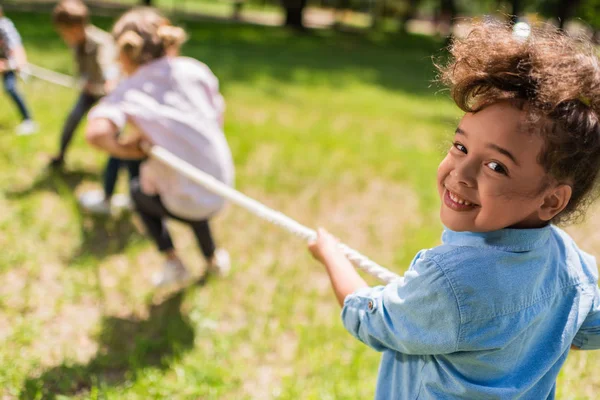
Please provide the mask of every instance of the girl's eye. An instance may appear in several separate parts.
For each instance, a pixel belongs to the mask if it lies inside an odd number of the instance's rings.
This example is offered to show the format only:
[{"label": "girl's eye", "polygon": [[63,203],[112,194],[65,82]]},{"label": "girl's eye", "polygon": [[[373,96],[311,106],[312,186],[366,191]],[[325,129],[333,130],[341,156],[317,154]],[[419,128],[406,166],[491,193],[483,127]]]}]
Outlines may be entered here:
[{"label": "girl's eye", "polygon": [[493,171],[504,175],[508,175],[506,168],[498,162],[493,161],[488,163],[487,164],[488,168],[489,168]]},{"label": "girl's eye", "polygon": [[454,142],[452,146],[461,152],[465,154],[469,153],[468,152],[465,146],[464,146],[458,142]]}]

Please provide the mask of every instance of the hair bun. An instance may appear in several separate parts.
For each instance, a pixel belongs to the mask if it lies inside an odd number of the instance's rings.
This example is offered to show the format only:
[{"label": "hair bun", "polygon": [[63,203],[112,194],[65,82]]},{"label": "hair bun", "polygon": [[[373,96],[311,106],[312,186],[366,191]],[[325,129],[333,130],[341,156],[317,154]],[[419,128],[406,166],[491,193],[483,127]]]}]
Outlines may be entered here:
[{"label": "hair bun", "polygon": [[181,28],[176,26],[168,25],[162,25],[157,29],[157,34],[163,43],[165,47],[169,47],[175,45],[181,45],[187,38],[185,31]]},{"label": "hair bun", "polygon": [[143,48],[144,42],[143,38],[135,32],[130,29],[120,36],[117,42],[118,47],[126,51],[130,56],[134,58],[138,56]]}]

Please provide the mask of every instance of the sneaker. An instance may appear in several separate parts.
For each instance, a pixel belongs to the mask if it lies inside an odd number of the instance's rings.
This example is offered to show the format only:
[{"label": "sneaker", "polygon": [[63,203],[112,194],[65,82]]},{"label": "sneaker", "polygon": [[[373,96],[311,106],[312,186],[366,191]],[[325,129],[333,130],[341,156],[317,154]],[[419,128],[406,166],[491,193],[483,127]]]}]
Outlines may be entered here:
[{"label": "sneaker", "polygon": [[217,249],[214,254],[211,260],[208,262],[207,271],[210,274],[223,277],[228,275],[231,269],[230,258],[229,254],[226,250],[222,249]]},{"label": "sneaker", "polygon": [[20,124],[16,127],[16,131],[17,135],[30,135],[35,133],[38,131],[38,127],[37,123],[32,120],[28,119],[29,120],[25,120]]},{"label": "sneaker", "polygon": [[106,201],[104,193],[102,190],[95,190],[93,191],[84,192],[79,198],[79,203],[83,209],[94,214],[107,215],[111,215],[111,206],[110,201]]},{"label": "sneaker", "polygon": [[154,274],[152,281],[155,287],[162,287],[173,284],[182,282],[186,280],[191,276],[183,264],[180,260],[167,260],[164,264],[163,269]]},{"label": "sneaker", "polygon": [[134,207],[132,207],[132,202],[129,196],[128,196],[124,194],[116,194],[112,196],[111,201],[111,205],[114,209],[121,210],[130,210]]}]

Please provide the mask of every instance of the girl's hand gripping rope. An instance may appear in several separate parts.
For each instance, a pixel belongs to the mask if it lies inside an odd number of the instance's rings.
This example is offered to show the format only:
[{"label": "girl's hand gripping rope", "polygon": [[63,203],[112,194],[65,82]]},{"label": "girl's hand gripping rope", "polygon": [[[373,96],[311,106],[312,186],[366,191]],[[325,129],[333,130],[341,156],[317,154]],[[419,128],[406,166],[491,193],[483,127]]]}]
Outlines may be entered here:
[{"label": "girl's hand gripping rope", "polygon": [[135,128],[131,135],[123,139],[119,139],[118,135],[119,131],[116,125],[109,120],[104,118],[92,119],[88,124],[86,131],[86,138],[89,143],[94,146],[109,153],[117,158],[126,159],[142,159],[146,157],[146,153],[142,148],[142,143],[147,140],[139,131],[135,125],[128,121]]},{"label": "girl's hand gripping rope", "polygon": [[327,261],[333,259],[337,253],[342,256],[341,252],[338,246],[339,244],[339,240],[325,230],[321,228],[317,232],[317,238],[313,241],[309,242],[309,250],[314,258],[324,265],[326,265]]},{"label": "girl's hand gripping rope", "polygon": [[317,231],[317,236],[316,240],[309,243],[309,249],[315,259],[319,261],[325,266],[330,278],[333,289],[339,304],[342,306],[346,297],[350,294],[361,288],[368,286],[349,261],[339,248],[339,241],[325,230],[321,228]]}]

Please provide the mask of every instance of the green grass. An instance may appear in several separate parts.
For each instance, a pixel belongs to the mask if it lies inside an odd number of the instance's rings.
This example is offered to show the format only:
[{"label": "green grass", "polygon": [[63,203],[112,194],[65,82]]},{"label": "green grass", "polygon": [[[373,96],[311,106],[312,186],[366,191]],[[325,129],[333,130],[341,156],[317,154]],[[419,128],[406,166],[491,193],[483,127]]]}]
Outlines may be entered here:
[{"label": "green grass", "polygon": [[[367,399],[373,397],[379,356],[345,333],[325,272],[308,256],[304,243],[232,206],[213,222],[218,241],[231,252],[235,264],[231,277],[202,282],[175,293],[154,292],[149,282],[152,272],[159,268],[162,260],[146,237],[139,232],[139,221],[127,215],[109,221],[80,214],[76,204],[76,193],[99,184],[105,156],[86,146],[80,131],[68,156],[66,173],[53,174],[44,169],[50,155],[56,151],[60,127],[77,94],[36,80],[22,86],[43,130],[32,137],[17,137],[12,131],[18,121],[12,105],[0,108],[0,341],[0,398],[41,399],[251,399]],[[308,225],[324,225],[349,244],[400,274],[418,249],[435,246],[441,231],[434,182],[436,167],[459,113],[445,95],[429,85],[434,75],[430,56],[437,53],[441,43],[424,36],[355,36],[323,31],[300,37],[281,29],[239,25],[184,22],[192,37],[183,52],[207,63],[219,78],[227,101],[226,132],[235,158],[238,188]],[[66,73],[72,72],[71,54],[54,33],[46,15],[11,14],[23,37],[32,62]],[[558,390],[561,399],[591,399],[600,389],[597,351],[571,354],[559,381]],[[200,276],[204,267],[189,231],[174,223],[174,241],[190,267]],[[94,21],[107,28],[112,21],[103,19]],[[124,176],[119,190],[126,190]]]}]

